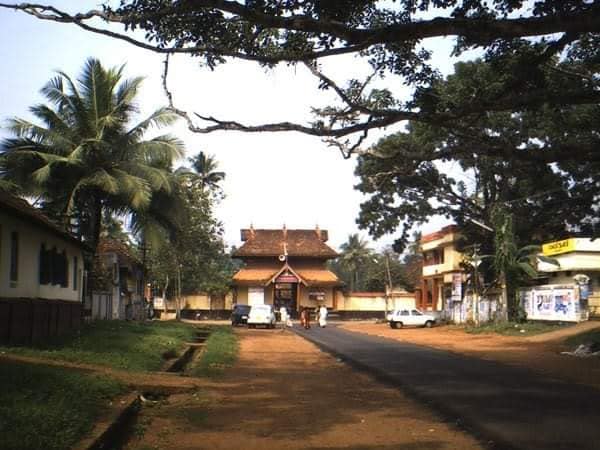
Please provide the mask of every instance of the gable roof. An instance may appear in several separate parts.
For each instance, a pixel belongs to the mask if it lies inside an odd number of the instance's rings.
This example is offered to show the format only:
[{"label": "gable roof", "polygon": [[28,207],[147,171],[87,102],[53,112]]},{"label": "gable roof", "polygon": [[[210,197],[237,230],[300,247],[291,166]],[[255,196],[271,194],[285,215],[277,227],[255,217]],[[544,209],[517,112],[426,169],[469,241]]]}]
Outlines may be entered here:
[{"label": "gable roof", "polygon": [[101,238],[97,248],[97,254],[99,255],[113,253],[117,255],[122,262],[140,266],[142,265],[142,263],[129,245],[123,241],[107,238]]},{"label": "gable roof", "polygon": [[241,229],[243,245],[233,253],[233,257],[250,257],[254,256],[263,257],[276,257],[280,255],[286,255],[292,257],[312,257],[328,259],[337,257],[339,254],[325,243],[328,239],[328,235],[327,230],[311,229],[255,229]]},{"label": "gable roof", "polygon": [[79,239],[56,224],[52,221],[37,208],[33,207],[25,200],[0,189],[0,209],[12,215],[25,220],[29,223],[52,233],[75,245],[89,250],[88,246]]}]

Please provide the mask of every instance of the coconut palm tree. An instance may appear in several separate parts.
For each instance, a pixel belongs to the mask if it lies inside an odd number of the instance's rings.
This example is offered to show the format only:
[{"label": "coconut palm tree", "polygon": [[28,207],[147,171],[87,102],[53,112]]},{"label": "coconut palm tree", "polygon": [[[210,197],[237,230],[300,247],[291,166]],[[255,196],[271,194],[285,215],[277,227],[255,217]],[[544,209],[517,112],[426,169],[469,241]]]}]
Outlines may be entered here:
[{"label": "coconut palm tree", "polygon": [[[24,194],[39,196],[44,199],[46,210],[67,225],[75,221],[79,232],[92,248],[96,248],[102,224],[103,213],[148,215],[157,198],[163,198],[173,193],[172,165],[174,160],[183,156],[183,144],[171,135],[160,135],[150,139],[144,139],[149,128],[171,125],[177,117],[167,109],[159,109],[137,124],[130,126],[130,121],[137,108],[134,102],[143,78],[122,79],[124,67],[105,69],[98,60],[90,58],[86,62],[79,78],[74,80],[61,71],[40,90],[51,106],[41,104],[31,108],[32,113],[41,125],[18,118],[11,120],[9,128],[15,136],[0,143],[0,179],[16,183]],[[165,211],[161,210],[164,219]]]},{"label": "coconut palm tree", "polygon": [[364,267],[366,264],[372,257],[372,250],[370,249],[366,240],[361,238],[358,234],[352,234],[348,236],[348,241],[340,246],[341,253],[340,258],[340,264],[344,270],[348,272],[350,276],[350,290],[353,291],[358,288],[360,268]]},{"label": "coconut palm tree", "polygon": [[211,189],[217,187],[219,182],[225,178],[225,173],[217,170],[218,164],[214,156],[208,155],[201,151],[194,157],[188,158],[198,178],[200,188],[203,192],[207,188]]},{"label": "coconut palm tree", "polygon": [[537,267],[537,261],[541,260],[554,265],[559,265],[556,259],[547,257],[541,254],[542,249],[540,245],[527,245],[520,248],[514,232],[513,223],[513,217],[503,206],[494,206],[491,217],[494,230],[494,254],[489,256],[492,260],[492,266],[498,278],[498,282],[502,289],[504,301],[508,308],[509,318],[516,318],[518,311],[516,295],[517,289],[520,284],[528,281],[538,276]]}]

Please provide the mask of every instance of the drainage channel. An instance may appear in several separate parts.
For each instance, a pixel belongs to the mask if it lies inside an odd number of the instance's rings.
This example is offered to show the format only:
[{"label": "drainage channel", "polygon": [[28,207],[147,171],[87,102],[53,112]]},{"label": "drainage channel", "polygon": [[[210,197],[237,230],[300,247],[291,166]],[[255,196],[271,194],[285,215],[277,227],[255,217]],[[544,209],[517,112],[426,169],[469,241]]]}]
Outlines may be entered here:
[{"label": "drainage channel", "polygon": [[[154,389],[146,389],[137,395],[132,394],[128,396],[122,409],[92,443],[83,447],[86,450],[120,450],[126,447],[134,435],[139,417],[144,407],[156,405],[163,401],[167,401],[173,392],[158,387]],[[187,344],[185,351],[176,359],[168,364],[163,370],[164,372],[184,374],[189,365],[201,352],[210,334],[210,330],[199,328],[192,342]]]}]

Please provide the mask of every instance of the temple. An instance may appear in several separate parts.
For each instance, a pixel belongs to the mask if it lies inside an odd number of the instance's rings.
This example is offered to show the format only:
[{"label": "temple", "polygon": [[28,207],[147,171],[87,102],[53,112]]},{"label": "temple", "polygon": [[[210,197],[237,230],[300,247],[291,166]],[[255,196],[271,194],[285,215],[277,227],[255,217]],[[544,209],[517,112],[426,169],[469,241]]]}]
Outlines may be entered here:
[{"label": "temple", "polygon": [[243,245],[233,253],[232,257],[242,259],[245,266],[233,276],[234,303],[243,304],[270,304],[276,307],[285,306],[294,315],[304,307],[314,308],[323,304],[331,309],[337,309],[337,290],[341,289],[342,283],[335,274],[326,268],[327,261],[338,256],[337,252],[327,245],[328,231],[317,228],[311,230],[293,229],[254,229],[251,225],[250,229],[241,229],[241,238]]}]

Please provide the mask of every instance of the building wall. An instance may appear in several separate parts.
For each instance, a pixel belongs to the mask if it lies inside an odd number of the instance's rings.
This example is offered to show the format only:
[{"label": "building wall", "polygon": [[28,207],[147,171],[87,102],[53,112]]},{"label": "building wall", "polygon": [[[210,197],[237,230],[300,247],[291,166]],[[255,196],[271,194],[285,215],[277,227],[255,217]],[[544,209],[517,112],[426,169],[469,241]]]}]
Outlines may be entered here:
[{"label": "building wall", "polygon": [[[299,307],[303,307],[314,308],[322,304],[329,308],[333,308],[334,300],[333,302],[334,289],[331,287],[307,287],[302,284],[298,284],[298,303]],[[325,297],[324,301],[320,302],[316,300],[309,298],[309,293],[313,291],[319,291],[325,293]]]},{"label": "building wall", "polygon": [[[395,296],[387,301],[387,309],[386,306],[386,299],[384,293],[365,294],[355,293],[350,293],[346,295],[341,294],[344,301],[340,302],[338,296],[338,310],[347,311],[382,311],[397,309],[402,309],[406,308],[411,309],[415,308],[415,297],[411,294],[399,296]],[[340,308],[340,304],[344,305]]]},{"label": "building wall", "polygon": [[[83,276],[83,254],[81,248],[40,227],[34,225],[19,218],[13,217],[0,210],[0,297],[7,298],[35,298],[79,302],[81,298],[81,291]],[[47,249],[56,247],[59,252],[66,251],[68,264],[67,277],[67,287],[55,285],[39,285],[39,262],[40,248],[43,243]],[[18,281],[11,286],[10,278],[11,232],[18,232]],[[77,285],[74,289],[73,283],[74,257],[77,257],[78,262],[77,275]]]},{"label": "building wall", "polygon": [[576,274],[586,274],[590,279],[590,291],[588,301],[590,315],[596,317],[600,316],[600,270],[595,271],[585,270],[578,270],[576,271],[571,271],[569,275],[565,272],[556,272],[549,275],[549,283],[554,284],[561,284],[570,285],[574,284],[573,277]]}]

